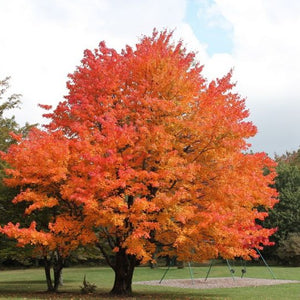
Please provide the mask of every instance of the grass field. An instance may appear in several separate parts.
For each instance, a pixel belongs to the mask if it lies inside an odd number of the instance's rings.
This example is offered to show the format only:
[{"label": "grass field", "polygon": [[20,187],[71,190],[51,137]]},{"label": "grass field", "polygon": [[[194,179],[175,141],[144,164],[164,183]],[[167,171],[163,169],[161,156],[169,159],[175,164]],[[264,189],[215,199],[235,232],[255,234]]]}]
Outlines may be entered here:
[{"label": "grass field", "polygon": [[[60,289],[60,293],[53,295],[45,293],[46,287],[43,269],[35,269],[0,271],[0,299],[108,299],[113,298],[107,295],[112,286],[114,274],[110,268],[103,267],[99,268],[94,267],[92,268],[65,268],[63,272],[64,284]],[[251,299],[273,299],[300,299],[300,284],[287,284],[271,286],[248,287],[242,288],[229,288],[200,290],[194,289],[184,289],[159,286],[160,287],[149,286],[133,285],[134,294],[132,299],[240,299],[244,300]],[[134,281],[152,280],[160,280],[165,272],[166,268],[151,269],[147,267],[140,267],[136,269],[134,276]],[[278,279],[283,279],[300,280],[300,268],[272,267],[273,272]],[[272,278],[267,268],[262,266],[258,267],[254,266],[249,266],[247,270],[246,276],[258,278]],[[189,267],[183,269],[171,268],[167,273],[165,278],[169,279],[190,278]],[[79,290],[85,274],[88,281],[97,285],[97,291],[95,295],[82,295]],[[231,277],[227,266],[214,266],[211,271],[210,277]],[[191,267],[195,278],[204,278],[209,267]],[[241,272],[241,267],[236,267],[236,276],[240,276]],[[126,299],[114,297],[113,299]]]}]

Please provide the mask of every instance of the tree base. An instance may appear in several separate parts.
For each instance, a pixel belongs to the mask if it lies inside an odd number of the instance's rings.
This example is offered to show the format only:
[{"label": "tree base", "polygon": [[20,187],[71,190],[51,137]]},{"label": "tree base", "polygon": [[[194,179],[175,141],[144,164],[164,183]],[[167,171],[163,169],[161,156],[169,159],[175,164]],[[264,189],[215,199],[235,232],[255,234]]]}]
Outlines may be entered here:
[{"label": "tree base", "polygon": [[109,294],[111,295],[118,296],[132,296],[132,292],[131,290],[129,291],[122,289],[117,289],[113,288],[110,292]]}]

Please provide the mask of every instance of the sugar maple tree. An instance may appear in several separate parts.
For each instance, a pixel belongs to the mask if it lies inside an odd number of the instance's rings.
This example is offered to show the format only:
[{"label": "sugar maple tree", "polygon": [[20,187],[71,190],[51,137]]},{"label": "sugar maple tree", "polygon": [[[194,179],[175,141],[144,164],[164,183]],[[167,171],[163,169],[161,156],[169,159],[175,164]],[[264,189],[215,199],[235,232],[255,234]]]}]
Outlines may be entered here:
[{"label": "sugar maple tree", "polygon": [[[56,207],[57,214],[50,223],[68,213],[70,223],[75,222],[78,231],[84,228],[85,234],[78,233],[85,243],[94,242],[101,250],[108,263],[115,270],[114,294],[130,294],[133,272],[136,265],[152,260],[153,255],[175,255],[181,260],[199,261],[220,256],[227,258],[241,257],[248,259],[256,256],[255,247],[260,248],[270,243],[268,237],[275,231],[258,226],[255,220],[263,220],[267,215],[257,207],[271,208],[276,202],[276,193],[270,186],[274,177],[274,162],[263,153],[245,154],[249,146],[246,139],[255,135],[256,129],[252,123],[244,120],[248,117],[244,99],[232,91],[231,72],[222,78],[208,83],[201,74],[202,68],[195,60],[194,54],[186,51],[180,42],[176,44],[171,43],[172,33],[154,31],[152,36],[142,38],[134,49],[128,46],[120,53],[108,48],[103,41],[95,51],[86,50],[81,64],[71,76],[68,85],[69,93],[53,112],[46,114],[50,121],[45,132],[36,131],[37,143],[33,142],[35,133],[12,148],[4,157],[12,167],[8,184],[28,187],[15,201],[32,201],[29,210],[41,210],[45,207]],[[264,177],[262,170],[269,167],[270,173]],[[63,237],[65,229],[62,221],[60,229]],[[47,147],[42,148],[39,142],[45,141]],[[70,236],[66,234],[67,240],[71,243]],[[48,231],[52,235],[52,224]],[[39,157],[39,163],[32,163]]]}]

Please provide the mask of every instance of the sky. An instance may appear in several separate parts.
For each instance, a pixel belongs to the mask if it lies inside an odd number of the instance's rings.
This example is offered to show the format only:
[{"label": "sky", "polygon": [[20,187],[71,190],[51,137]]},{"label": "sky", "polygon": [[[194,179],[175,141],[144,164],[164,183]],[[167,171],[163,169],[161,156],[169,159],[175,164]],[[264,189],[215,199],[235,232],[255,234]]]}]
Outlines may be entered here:
[{"label": "sky", "polygon": [[43,111],[38,107],[38,103],[56,106],[67,93],[66,86],[67,74],[72,73],[79,64],[85,49],[95,49],[101,40],[105,40],[107,45],[120,51],[127,45],[134,46],[142,35],[150,35],[154,28],[175,30],[175,39],[182,39],[187,50],[197,52],[197,58],[204,67],[203,74],[209,80],[222,77],[233,69],[233,80],[237,83],[236,91],[246,99],[246,105],[250,112],[250,120],[258,127],[258,134],[250,141],[254,152],[266,152],[271,156],[300,148],[300,38],[300,1],[294,0],[125,0],[0,0],[0,80],[10,75],[10,93],[22,93],[22,108],[13,112],[20,125],[26,122],[43,124],[47,121],[42,118]]}]

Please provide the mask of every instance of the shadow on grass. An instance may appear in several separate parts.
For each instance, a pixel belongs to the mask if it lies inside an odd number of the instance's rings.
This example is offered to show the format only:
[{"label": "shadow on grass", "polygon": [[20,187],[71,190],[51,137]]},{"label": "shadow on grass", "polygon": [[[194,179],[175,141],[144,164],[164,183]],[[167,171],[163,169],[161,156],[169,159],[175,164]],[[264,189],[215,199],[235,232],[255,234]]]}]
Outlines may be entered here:
[{"label": "shadow on grass", "polygon": [[[17,281],[0,281],[0,287],[4,285],[19,285],[36,284],[45,284],[46,286],[46,281],[44,280],[32,280],[28,281],[21,280]],[[78,282],[77,281],[77,280],[64,279],[64,283]]]},{"label": "shadow on grass", "polygon": [[46,283],[45,280],[33,280],[29,281],[1,281],[0,283],[0,287],[4,285],[19,285],[36,284],[44,284]]},{"label": "shadow on grass", "polygon": [[55,293],[41,292],[26,292],[22,291],[18,292],[14,291],[9,291],[2,293],[0,288],[0,299],[63,299],[96,299],[103,300],[107,299],[130,300],[135,300],[139,299],[144,300],[152,299],[163,300],[208,300],[227,299],[227,295],[216,295],[212,294],[206,295],[207,294],[199,295],[189,295],[178,293],[175,294],[171,293],[138,293],[134,293],[130,296],[125,297],[111,295],[106,291],[100,291],[93,294],[83,294],[79,292],[59,292]]}]

